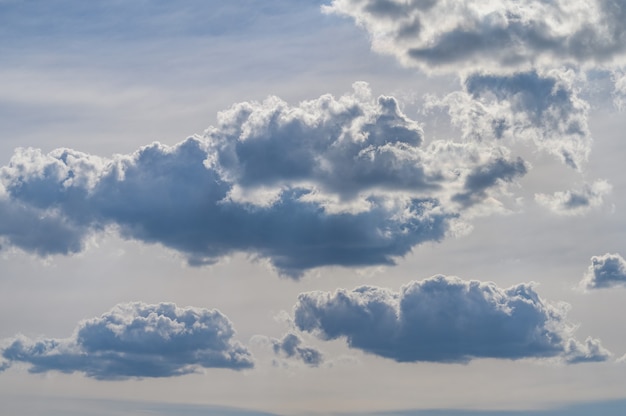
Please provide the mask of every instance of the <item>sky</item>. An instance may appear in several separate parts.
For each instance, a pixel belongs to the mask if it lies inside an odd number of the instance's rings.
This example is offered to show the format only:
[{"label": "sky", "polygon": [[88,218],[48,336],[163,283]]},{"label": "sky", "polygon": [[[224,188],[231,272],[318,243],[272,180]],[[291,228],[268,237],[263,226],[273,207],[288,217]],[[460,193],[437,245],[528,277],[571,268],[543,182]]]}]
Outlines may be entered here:
[{"label": "sky", "polygon": [[153,1],[0,0],[0,379],[0,413],[20,415],[455,415],[622,415],[626,407],[625,257],[626,179],[622,176],[626,119],[626,1],[319,0]]}]

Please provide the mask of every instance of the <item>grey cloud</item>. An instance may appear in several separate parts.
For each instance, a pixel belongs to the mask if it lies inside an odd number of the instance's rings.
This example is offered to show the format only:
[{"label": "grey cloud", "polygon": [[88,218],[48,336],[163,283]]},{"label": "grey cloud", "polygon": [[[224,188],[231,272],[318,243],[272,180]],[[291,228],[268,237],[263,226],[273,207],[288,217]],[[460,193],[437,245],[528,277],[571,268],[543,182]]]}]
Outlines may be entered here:
[{"label": "grey cloud", "polygon": [[618,287],[626,287],[626,261],[621,255],[607,253],[600,256],[592,256],[591,263],[583,279],[580,283],[581,289],[596,289]]},{"label": "grey cloud", "polygon": [[416,150],[422,142],[423,133],[419,125],[401,112],[398,102],[392,97],[381,96],[374,101],[365,83],[355,83],[355,94],[336,98],[326,95],[314,100],[306,101],[294,108],[276,97],[271,97],[262,103],[241,103],[220,114],[218,126],[207,130],[206,136],[215,155],[212,165],[222,176],[244,188],[269,187],[286,184],[305,186],[311,183],[325,191],[338,194],[343,198],[351,198],[360,192],[382,187],[409,190],[437,188],[437,178],[427,174]]},{"label": "grey cloud", "polygon": [[[250,252],[270,259],[283,273],[295,276],[309,268],[332,264],[346,265],[391,264],[394,256],[402,256],[419,242],[443,239],[450,215],[439,210],[436,200],[411,198],[402,205],[405,217],[396,217],[396,208],[387,208],[382,199],[368,198],[369,210],[356,213],[327,213],[319,204],[301,200],[308,191],[298,188],[281,191],[278,199],[269,206],[257,206],[228,200],[229,184],[222,179],[216,171],[203,165],[207,155],[204,141],[189,139],[174,147],[169,148],[156,144],[142,148],[133,155],[112,161],[102,170],[98,179],[91,188],[86,189],[79,185],[62,185],[73,172],[70,167],[60,162],[56,154],[46,155],[37,154],[38,162],[46,166],[45,182],[49,183],[48,192],[40,193],[42,178],[15,174],[15,162],[4,170],[7,192],[11,198],[6,204],[26,204],[41,215],[51,212],[72,229],[82,229],[82,234],[116,224],[122,236],[150,243],[160,243],[184,253],[192,264],[203,264],[235,251]],[[32,242],[45,245],[37,250],[53,253],[48,238]],[[13,217],[3,217],[4,227],[16,227]],[[9,233],[9,243],[20,243]],[[73,240],[59,242],[63,249]],[[32,247],[21,244],[25,250]]]},{"label": "grey cloud", "polygon": [[527,164],[520,158],[512,162],[502,158],[498,158],[485,165],[476,168],[466,176],[464,187],[464,192],[456,194],[452,199],[465,205],[470,205],[479,200],[485,198],[485,190],[491,188],[499,181],[510,182],[516,178],[524,175],[528,172]]},{"label": "grey cloud", "polygon": [[58,371],[66,373],[81,372],[90,377],[106,380],[121,379],[132,377],[170,377],[196,372],[201,368],[224,368],[239,370],[253,367],[252,355],[244,346],[232,339],[235,332],[229,319],[218,311],[198,308],[180,308],[170,303],[150,305],[142,303],[121,304],[99,317],[81,322],[70,338],[31,340],[22,336],[16,337],[2,352],[2,357],[10,363],[19,362],[30,364],[29,372],[36,373]]},{"label": "grey cloud", "polygon": [[606,360],[610,354],[591,338],[585,345],[572,338],[573,327],[566,321],[564,309],[550,304],[541,299],[530,284],[521,284],[503,290],[492,283],[465,281],[451,277],[437,276],[421,281],[414,281],[402,287],[400,292],[378,287],[364,286],[351,291],[340,289],[333,293],[317,291],[301,294],[294,309],[295,323],[300,330],[310,332],[325,340],[345,338],[350,347],[400,362],[430,361],[435,362],[467,362],[475,358],[493,358],[510,359],[559,357],[567,362],[600,361]]},{"label": "grey cloud", "polygon": [[459,68],[470,70],[488,67],[496,71],[508,71],[512,68],[572,64],[587,64],[620,62],[624,59],[626,31],[626,4],[622,1],[569,1],[561,0],[549,2],[534,0],[515,1],[505,0],[478,3],[469,1],[432,1],[332,0],[330,5],[323,6],[323,11],[352,18],[370,33],[374,50],[393,55],[405,65],[417,67],[430,72],[439,71],[458,72]]},{"label": "grey cloud", "polygon": [[612,186],[607,182],[603,180],[598,180],[590,185],[586,183],[581,189],[564,191],[558,191],[551,195],[545,194],[536,194],[535,199],[538,203],[546,207],[553,212],[560,215],[581,215],[593,208],[599,207],[604,201],[604,197],[612,191]]},{"label": "grey cloud", "polygon": [[452,93],[440,100],[432,99],[428,105],[447,108],[453,123],[459,126],[466,140],[479,140],[524,141],[532,144],[540,150],[553,155],[572,168],[579,169],[587,159],[591,149],[592,142],[587,120],[589,108],[588,103],[579,97],[574,86],[574,74],[569,72],[553,71],[541,74],[534,71],[504,75],[472,74],[465,79],[463,90]]},{"label": "grey cloud", "polygon": [[511,160],[505,151],[490,143],[433,141],[424,147],[421,127],[402,113],[394,97],[372,97],[365,83],[356,83],[354,92],[337,98],[328,95],[292,106],[274,97],[262,102],[242,102],[219,114],[217,125],[208,129],[203,137],[192,137],[172,147],[154,143],[129,154],[106,159],[69,149],[58,149],[46,154],[36,149],[17,149],[9,164],[0,169],[0,212],[0,234],[8,244],[42,255],[76,253],[83,248],[85,237],[111,227],[125,238],[163,245],[183,253],[192,265],[208,264],[236,251],[267,259],[283,274],[297,277],[310,268],[330,265],[353,266],[392,264],[420,243],[444,239],[451,221],[463,215],[463,206],[449,202],[457,193],[475,205],[526,172],[522,160]]},{"label": "grey cloud", "polygon": [[7,242],[26,251],[33,252],[41,256],[57,254],[67,254],[80,252],[83,248],[83,241],[89,231],[75,224],[56,212],[50,211],[44,212],[27,205],[4,200],[0,198],[0,217],[5,220],[0,220],[0,235],[4,236]]},{"label": "grey cloud", "polygon": [[281,340],[275,339],[271,340],[273,349],[275,354],[284,356],[288,358],[296,358],[310,366],[316,367],[323,363],[323,354],[318,350],[312,347],[302,345],[303,343],[302,339],[297,335],[293,333],[288,333]]}]

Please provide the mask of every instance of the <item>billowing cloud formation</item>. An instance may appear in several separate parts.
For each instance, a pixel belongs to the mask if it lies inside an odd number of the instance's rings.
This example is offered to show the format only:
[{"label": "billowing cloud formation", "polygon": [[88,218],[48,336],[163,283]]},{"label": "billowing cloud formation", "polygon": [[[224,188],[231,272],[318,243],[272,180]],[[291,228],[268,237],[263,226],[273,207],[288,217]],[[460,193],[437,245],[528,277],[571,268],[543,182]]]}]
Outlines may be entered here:
[{"label": "billowing cloud formation", "polygon": [[328,95],[291,107],[274,96],[263,102],[245,102],[219,114],[217,126],[209,128],[203,137],[190,138],[172,147],[156,143],[139,149],[136,153],[106,159],[68,149],[58,149],[47,154],[35,149],[17,149],[8,166],[0,170],[3,187],[0,198],[0,233],[8,243],[39,255],[80,252],[87,235],[114,226],[123,237],[166,246],[184,253],[193,265],[207,264],[236,251],[266,258],[285,275],[298,276],[305,270],[323,265],[358,265],[391,264],[421,242],[442,240],[448,229],[450,220],[461,215],[464,207],[485,201],[527,171],[525,162],[511,157],[507,149],[490,143],[433,141],[424,147],[420,126],[402,113],[394,97],[372,98],[366,84],[356,83],[354,93],[337,98]]},{"label": "billowing cloud formation", "polygon": [[302,361],[309,366],[318,367],[323,361],[323,356],[321,352],[313,347],[303,346],[303,341],[299,336],[293,333],[288,333],[281,340],[275,339],[271,340],[273,349],[275,354],[289,358],[296,358]]},{"label": "billowing cloud formation", "polygon": [[591,209],[602,205],[604,197],[612,191],[612,186],[607,182],[602,179],[591,184],[586,184],[581,190],[563,191],[556,192],[552,195],[542,194],[536,194],[535,199],[538,203],[546,207],[556,214],[565,215],[578,215],[586,213]]},{"label": "billowing cloud formation", "polygon": [[101,317],[80,322],[71,338],[32,340],[19,335],[11,344],[2,350],[2,357],[9,362],[24,362],[30,364],[29,372],[40,373],[54,370],[66,373],[80,372],[97,379],[122,379],[132,377],[171,377],[195,372],[201,368],[225,368],[239,370],[253,367],[252,356],[246,348],[232,339],[235,332],[229,319],[218,311],[198,308],[180,308],[170,303],[151,305],[140,303],[119,304]]},{"label": "billowing cloud formation", "polygon": [[626,47],[626,4],[622,1],[586,0],[560,0],[552,1],[530,0],[498,0],[486,2],[463,0],[333,0],[323,11],[351,17],[371,35],[373,49],[379,52],[393,55],[405,65],[418,67],[426,71],[453,71],[486,68],[505,70],[535,66],[572,63],[606,63],[622,61]]},{"label": "billowing cloud formation", "polygon": [[573,327],[565,320],[565,311],[542,300],[534,290],[532,285],[522,284],[506,289],[498,288],[495,284],[475,281],[464,281],[453,277],[438,276],[421,281],[414,281],[402,287],[399,293],[388,289],[368,286],[359,287],[351,291],[340,289],[332,293],[319,291],[300,294],[294,313],[296,326],[301,330],[310,332],[326,340],[345,337],[350,347],[401,362],[431,361],[436,362],[466,362],[475,358],[519,359],[524,358],[562,357],[566,362],[603,361],[610,355],[596,340],[588,339],[584,345],[572,338]]},{"label": "billowing cloud formation", "polygon": [[607,253],[600,256],[592,256],[591,263],[583,279],[580,283],[581,289],[595,289],[617,287],[626,287],[626,261],[621,255]]},{"label": "billowing cloud formation", "polygon": [[587,121],[589,104],[579,97],[574,86],[573,74],[569,72],[553,71],[543,74],[533,71],[508,75],[496,75],[474,74],[465,79],[463,90],[452,93],[440,100],[432,98],[428,105],[446,107],[453,123],[461,128],[463,136],[466,140],[500,140],[506,142],[521,140],[536,146],[539,150],[552,154],[571,167],[579,169],[582,163],[587,160],[592,142]]}]

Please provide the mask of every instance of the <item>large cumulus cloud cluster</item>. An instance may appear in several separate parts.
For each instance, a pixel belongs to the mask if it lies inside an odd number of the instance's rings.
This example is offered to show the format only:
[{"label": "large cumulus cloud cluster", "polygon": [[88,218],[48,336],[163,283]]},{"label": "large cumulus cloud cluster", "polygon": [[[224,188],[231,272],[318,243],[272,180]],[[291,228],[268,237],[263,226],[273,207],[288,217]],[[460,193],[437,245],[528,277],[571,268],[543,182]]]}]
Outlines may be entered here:
[{"label": "large cumulus cloud cluster", "polygon": [[504,290],[489,282],[467,281],[452,277],[437,276],[421,281],[414,281],[402,287],[399,292],[384,288],[365,286],[350,290],[340,289],[332,293],[319,291],[302,293],[294,309],[294,322],[300,330],[310,332],[325,340],[344,338],[350,347],[400,362],[430,361],[435,362],[467,362],[476,358],[515,359],[557,357],[568,363],[574,363],[606,360],[610,355],[596,339],[588,338],[583,344],[573,338],[574,327],[566,320],[565,307],[548,303],[539,297],[531,284],[520,284]]},{"label": "large cumulus cloud cluster", "polygon": [[[556,157],[574,169],[582,171],[591,151],[592,142],[587,120],[590,106],[580,94],[593,77],[610,78],[614,86],[614,103],[619,108],[623,107],[625,86],[623,74],[626,63],[626,3],[622,1],[577,1],[501,0],[486,2],[466,0],[331,0],[321,8],[327,13],[349,17],[366,30],[375,51],[393,56],[404,65],[416,68],[429,74],[454,74],[460,77],[463,86],[460,90],[439,98],[429,97],[429,105],[447,107],[452,123],[460,127],[463,138],[477,140],[521,141]],[[592,77],[585,76],[591,68],[595,71]]]},{"label": "large cumulus cloud cluster", "polygon": [[218,311],[199,308],[181,308],[171,303],[147,304],[137,302],[118,305],[102,316],[81,322],[71,337],[64,339],[46,339],[32,340],[22,336],[15,337],[9,345],[2,349],[2,356],[5,361],[4,370],[13,362],[22,362],[30,365],[29,372],[40,373],[54,370],[66,373],[80,372],[97,379],[121,379],[133,377],[170,377],[196,372],[202,368],[226,368],[236,370],[252,368],[254,364],[250,352],[241,344],[233,339],[235,332],[227,317]]},{"label": "large cumulus cloud cluster", "polygon": [[425,146],[421,127],[401,111],[394,97],[372,97],[365,83],[356,83],[354,92],[338,98],[328,95],[292,107],[274,96],[263,102],[245,102],[219,114],[217,125],[208,129],[203,137],[192,137],[172,147],[156,143],[141,148],[133,154],[103,158],[68,149],[58,149],[46,154],[37,149],[18,149],[0,173],[2,183],[0,233],[8,244],[42,255],[82,251],[86,237],[112,226],[124,237],[167,246],[184,254],[192,265],[207,264],[233,252],[244,252],[267,259],[285,275],[298,276],[304,271],[317,266],[391,264],[421,242],[441,240],[464,207],[487,201],[528,171],[525,161],[511,156],[505,147],[477,142],[432,141]]},{"label": "large cumulus cloud cluster", "polygon": [[626,3],[620,0],[616,1],[595,0],[591,1],[575,0],[542,1],[538,0],[500,0],[485,2],[466,0],[333,0],[323,9],[327,12],[351,17],[371,35],[373,49],[382,53],[391,54],[404,64],[432,72],[438,71],[457,72],[460,66],[469,71],[490,68],[506,71],[517,71],[545,65],[584,64],[608,63],[615,64],[623,63],[626,49],[626,28],[623,23],[626,19]]}]

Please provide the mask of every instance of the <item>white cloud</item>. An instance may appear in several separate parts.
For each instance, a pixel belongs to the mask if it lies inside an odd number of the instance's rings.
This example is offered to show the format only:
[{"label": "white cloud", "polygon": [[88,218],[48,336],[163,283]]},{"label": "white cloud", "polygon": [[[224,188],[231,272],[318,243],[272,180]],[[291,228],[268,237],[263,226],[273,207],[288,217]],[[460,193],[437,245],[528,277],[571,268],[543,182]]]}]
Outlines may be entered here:
[{"label": "white cloud", "polygon": [[22,362],[30,364],[29,372],[38,373],[57,371],[67,373],[80,372],[97,379],[122,379],[132,377],[170,377],[196,372],[202,368],[227,368],[239,370],[253,367],[252,356],[244,346],[232,339],[235,332],[229,319],[218,311],[199,308],[182,308],[170,303],[151,305],[138,302],[118,305],[100,317],[82,321],[70,338],[32,340],[22,336],[15,337],[7,347],[2,349],[2,357],[9,362]]},{"label": "white cloud", "polygon": [[442,107],[447,109],[453,124],[459,126],[465,140],[482,141],[491,141],[496,140],[508,143],[519,141],[533,145],[539,150],[554,156],[571,167],[581,169],[582,165],[587,159],[591,150],[592,141],[587,121],[589,106],[578,94],[575,84],[575,75],[571,72],[554,70],[541,74],[535,71],[518,73],[511,75],[497,75],[475,74],[468,76],[463,83],[463,90],[452,93],[441,99],[430,97],[428,105],[432,107]]},{"label": "white cloud", "polygon": [[617,108],[621,111],[626,109],[626,72],[623,68],[622,70],[615,71],[613,75],[614,87],[614,103]]},{"label": "white cloud", "polygon": [[578,190],[558,191],[551,195],[545,194],[536,194],[535,199],[538,203],[544,206],[556,214],[563,215],[580,215],[586,213],[591,209],[601,206],[605,196],[611,192],[612,186],[607,182],[603,180],[598,180],[591,184],[585,184],[582,188]]},{"label": "white cloud", "polygon": [[626,6],[621,2],[570,0],[543,1],[535,0],[500,0],[485,2],[450,0],[332,0],[330,4],[322,7],[325,12],[351,17],[370,34],[372,48],[378,52],[393,55],[404,65],[417,67],[428,72],[452,72],[481,70],[488,67],[493,71],[519,71],[545,65],[584,64],[622,62],[625,49],[623,39],[626,34],[623,24],[626,16]]},{"label": "white cloud", "polygon": [[512,359],[558,357],[569,363],[606,360],[610,354],[595,339],[589,339],[583,344],[573,338],[574,327],[567,322],[564,308],[550,304],[539,297],[532,285],[520,284],[504,290],[489,282],[467,281],[452,277],[436,276],[422,281],[413,281],[402,287],[399,292],[372,286],[363,286],[350,291],[341,288],[333,293],[318,291],[300,294],[294,310],[294,322],[300,330],[310,332],[325,340],[345,338],[350,347],[401,362],[431,361],[436,362],[466,362],[476,358],[493,358]]}]

